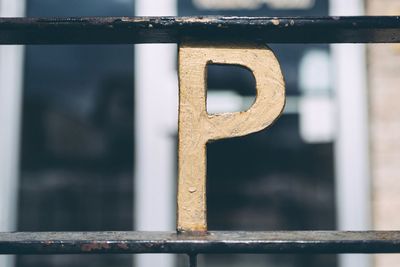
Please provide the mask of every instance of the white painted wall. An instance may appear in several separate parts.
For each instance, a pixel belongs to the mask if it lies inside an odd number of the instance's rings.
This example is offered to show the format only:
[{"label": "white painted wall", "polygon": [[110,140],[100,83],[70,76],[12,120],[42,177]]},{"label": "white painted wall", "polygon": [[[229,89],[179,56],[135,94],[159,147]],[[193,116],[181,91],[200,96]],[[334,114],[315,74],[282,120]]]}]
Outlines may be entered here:
[{"label": "white painted wall", "polygon": [[[0,46],[0,231],[16,231],[18,191],[18,183],[19,177],[18,173],[19,165],[19,153],[20,133],[21,111],[23,59],[24,46]],[[0,17],[13,17],[24,16],[25,12],[25,0],[0,0]],[[14,266],[14,257],[10,256],[0,256],[0,266],[9,267]]]},{"label": "white painted wall", "polygon": [[[364,44],[342,44],[340,45],[332,45],[333,71],[338,114],[336,142],[335,146],[337,222],[339,230],[371,230],[371,204],[369,158],[368,125],[368,109],[366,75],[367,68],[366,63],[366,48]],[[364,0],[331,0],[330,14],[335,16],[365,15]],[[339,259],[340,267],[367,267],[372,265],[371,257],[366,255],[341,255]]]},{"label": "white painted wall", "polygon": [[[175,231],[176,197],[176,180],[175,173],[176,160],[173,156],[176,152],[175,136],[177,131],[178,85],[176,68],[177,56],[177,48],[175,44],[135,45],[135,118],[136,152],[134,194],[135,230],[160,231]],[[175,0],[136,0],[136,16],[155,16],[176,15],[177,10]],[[170,267],[175,266],[175,255],[136,255],[135,260],[135,267]]]}]

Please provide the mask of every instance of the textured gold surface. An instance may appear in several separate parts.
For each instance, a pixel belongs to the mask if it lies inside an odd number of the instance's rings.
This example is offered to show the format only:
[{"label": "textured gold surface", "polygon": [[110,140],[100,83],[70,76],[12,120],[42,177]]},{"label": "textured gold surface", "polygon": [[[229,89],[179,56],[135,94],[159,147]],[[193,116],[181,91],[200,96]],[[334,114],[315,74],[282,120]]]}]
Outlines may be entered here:
[{"label": "textured gold surface", "polygon": [[[266,128],[274,122],[282,112],[285,101],[285,86],[280,66],[274,54],[268,47],[253,44],[233,45],[201,44],[181,44],[179,48],[179,80],[180,84],[179,117],[179,145],[177,227],[177,231],[203,232],[207,231],[206,206],[206,145],[207,141],[242,136],[256,132]],[[239,112],[208,115],[206,108],[206,69],[208,64],[222,64],[243,66],[251,71],[255,78],[257,97],[251,108],[244,112]]]}]

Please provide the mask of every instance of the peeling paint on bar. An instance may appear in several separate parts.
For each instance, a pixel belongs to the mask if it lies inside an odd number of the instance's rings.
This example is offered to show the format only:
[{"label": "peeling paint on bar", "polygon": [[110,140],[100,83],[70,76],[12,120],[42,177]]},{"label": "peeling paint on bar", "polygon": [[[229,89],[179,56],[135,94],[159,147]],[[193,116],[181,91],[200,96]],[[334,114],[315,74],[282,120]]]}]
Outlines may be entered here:
[{"label": "peeling paint on bar", "polygon": [[146,43],[179,43],[183,41],[214,41],[237,42],[292,43],[393,43],[400,42],[400,16],[360,17],[257,17],[198,16],[196,17],[87,17],[65,18],[0,18],[0,44],[123,44]]},{"label": "peeling paint on bar", "polygon": [[46,232],[26,233],[22,232],[12,233],[0,233],[0,254],[101,254],[124,253],[128,254],[135,253],[180,253],[185,254],[220,253],[400,253],[400,231],[378,231],[356,232],[321,231],[284,231],[282,232],[210,232],[205,235],[179,234],[175,232]]}]

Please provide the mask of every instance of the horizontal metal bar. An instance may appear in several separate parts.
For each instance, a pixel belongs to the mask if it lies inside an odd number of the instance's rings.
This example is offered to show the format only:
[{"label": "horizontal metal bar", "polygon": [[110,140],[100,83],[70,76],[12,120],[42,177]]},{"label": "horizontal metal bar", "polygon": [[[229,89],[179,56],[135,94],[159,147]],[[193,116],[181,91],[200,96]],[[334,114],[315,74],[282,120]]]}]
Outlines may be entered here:
[{"label": "horizontal metal bar", "polygon": [[66,18],[0,18],[0,44],[123,44],[146,43],[177,43],[188,40],[199,41],[256,42],[279,43],[387,43],[400,42],[400,16],[360,17],[284,17],[280,18],[264,17],[238,17],[206,16],[204,17],[88,17]]},{"label": "horizontal metal bar", "polygon": [[90,254],[125,253],[184,253],[188,254],[209,253],[400,253],[400,231],[345,232],[331,231],[290,231],[285,232],[210,232],[206,235],[178,234],[174,232],[34,232],[0,233],[0,254]]}]

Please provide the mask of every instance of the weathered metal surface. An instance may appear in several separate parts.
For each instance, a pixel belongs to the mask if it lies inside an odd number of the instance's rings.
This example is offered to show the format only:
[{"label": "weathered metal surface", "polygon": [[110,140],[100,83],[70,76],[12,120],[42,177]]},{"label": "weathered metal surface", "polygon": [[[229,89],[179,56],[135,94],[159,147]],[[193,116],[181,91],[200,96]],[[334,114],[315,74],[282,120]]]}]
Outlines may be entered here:
[{"label": "weathered metal surface", "polygon": [[190,40],[215,41],[251,41],[273,43],[386,43],[400,42],[400,16],[372,17],[284,17],[280,18],[264,17],[238,17],[206,16],[204,17],[89,17],[67,18],[0,18],[0,44],[87,44],[101,43],[118,44],[149,43],[177,43]]},{"label": "weathered metal surface", "polygon": [[55,232],[27,233],[21,232],[0,234],[0,254],[95,254],[118,253],[183,253],[191,255],[199,253],[400,253],[400,231],[347,232],[327,231],[294,231],[292,232],[210,232],[205,235],[176,234],[175,232]]},{"label": "weathered metal surface", "polygon": [[[182,43],[179,47],[179,147],[177,214],[177,231],[183,231],[202,232],[207,231],[206,192],[206,144],[210,141],[243,136],[260,131],[270,126],[279,116],[283,110],[285,103],[285,84],[280,65],[272,50],[265,46],[254,43],[240,44],[219,44],[207,42],[208,43]],[[209,64],[237,65],[249,70],[255,79],[256,85],[256,98],[252,106],[247,111],[215,114],[209,114],[206,109],[207,87],[206,69]]]}]

